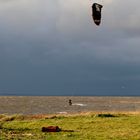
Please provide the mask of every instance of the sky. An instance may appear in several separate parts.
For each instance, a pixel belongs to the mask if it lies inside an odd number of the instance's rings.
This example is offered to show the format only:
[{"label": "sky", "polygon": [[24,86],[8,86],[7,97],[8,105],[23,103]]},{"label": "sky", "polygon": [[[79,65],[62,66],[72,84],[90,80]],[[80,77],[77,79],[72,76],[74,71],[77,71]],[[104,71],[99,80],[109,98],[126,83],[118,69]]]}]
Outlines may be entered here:
[{"label": "sky", "polygon": [[[140,16],[140,1],[136,0],[97,0],[95,1],[87,0],[64,0],[0,0],[0,95],[53,95],[88,96],[140,96]],[[91,7],[94,1],[103,5],[102,12],[102,21],[100,26],[95,25],[92,19]]]}]

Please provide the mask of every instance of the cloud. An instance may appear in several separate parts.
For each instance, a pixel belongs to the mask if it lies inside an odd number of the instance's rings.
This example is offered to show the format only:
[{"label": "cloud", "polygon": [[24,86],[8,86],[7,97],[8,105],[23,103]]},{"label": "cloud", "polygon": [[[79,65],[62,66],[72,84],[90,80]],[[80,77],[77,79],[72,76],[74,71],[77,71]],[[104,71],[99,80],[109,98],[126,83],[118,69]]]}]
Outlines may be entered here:
[{"label": "cloud", "polygon": [[[94,92],[102,94],[105,88],[105,94],[108,92],[116,93],[122,90],[122,85],[134,88],[139,79],[140,75],[139,71],[140,69],[139,65],[140,59],[139,43],[140,45],[139,36],[140,36],[139,27],[140,20],[139,15],[139,7],[138,9],[139,2],[135,0],[133,2],[129,1],[128,2],[119,0],[108,0],[104,1],[104,5],[102,13],[102,21],[101,26],[98,27],[94,25],[91,14],[91,7],[92,3],[87,1],[73,0],[68,1],[60,0],[55,1],[49,0],[29,0],[12,0],[10,1],[0,1],[0,31],[0,63],[1,67],[0,72],[1,79],[0,86],[0,90],[13,91],[21,91],[33,93],[35,91],[48,94],[65,94],[66,92],[69,94],[75,90],[80,94],[89,93],[91,96]],[[129,88],[124,88],[125,92],[127,92]],[[117,89],[117,91],[113,91],[113,89]]]}]

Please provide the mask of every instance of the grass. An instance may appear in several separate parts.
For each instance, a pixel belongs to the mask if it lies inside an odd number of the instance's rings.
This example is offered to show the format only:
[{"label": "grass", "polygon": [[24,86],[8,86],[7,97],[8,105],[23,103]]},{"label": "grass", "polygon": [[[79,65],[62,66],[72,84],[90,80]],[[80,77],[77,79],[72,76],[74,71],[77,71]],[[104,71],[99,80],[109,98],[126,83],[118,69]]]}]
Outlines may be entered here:
[{"label": "grass", "polygon": [[[34,115],[30,116],[16,115],[9,116],[5,115],[0,115],[0,140],[12,140],[10,139],[17,140],[94,140],[140,140],[140,115],[139,113],[135,114],[130,114],[124,113],[126,114],[106,113],[86,113],[88,114],[62,115],[64,116],[57,115],[53,115],[49,116],[45,115]],[[40,131],[43,126],[48,126],[50,125],[59,126],[62,130],[66,130],[68,131],[45,133]]]}]

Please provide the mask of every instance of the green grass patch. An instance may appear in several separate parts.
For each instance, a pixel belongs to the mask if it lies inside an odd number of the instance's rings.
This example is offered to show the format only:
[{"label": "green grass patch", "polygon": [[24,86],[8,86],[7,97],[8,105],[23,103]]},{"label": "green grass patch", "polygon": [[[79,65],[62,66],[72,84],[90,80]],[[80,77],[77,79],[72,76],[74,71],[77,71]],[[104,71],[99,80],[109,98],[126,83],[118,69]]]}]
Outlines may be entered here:
[{"label": "green grass patch", "polygon": [[[45,116],[38,116],[32,117],[20,115],[15,115],[11,116],[1,115],[0,120],[1,127],[0,128],[0,140],[12,140],[10,139],[17,140],[70,140],[139,140],[140,138],[140,116],[139,114],[135,115],[124,114],[90,114],[86,115],[77,115],[59,116],[55,115],[50,117]],[[51,126],[49,125],[59,126],[62,130],[62,132],[50,132],[52,133],[42,132],[41,130],[43,126]]]}]

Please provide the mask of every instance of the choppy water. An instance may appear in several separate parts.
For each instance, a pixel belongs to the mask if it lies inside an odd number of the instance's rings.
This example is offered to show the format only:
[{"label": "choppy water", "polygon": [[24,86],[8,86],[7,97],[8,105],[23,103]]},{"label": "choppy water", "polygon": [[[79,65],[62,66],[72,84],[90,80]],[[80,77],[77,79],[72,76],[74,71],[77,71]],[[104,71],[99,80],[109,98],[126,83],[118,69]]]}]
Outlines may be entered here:
[{"label": "choppy water", "polygon": [[[15,96],[0,96],[0,114],[14,114],[18,113],[23,114],[44,114],[59,113],[63,114],[68,113],[73,113],[89,111],[140,111],[140,97],[96,97],[92,96],[92,97],[87,96],[89,97],[83,96],[85,97],[79,96],[74,97],[62,96]],[[72,106],[69,106],[69,102],[68,104],[69,99],[71,99],[73,104]]]}]

